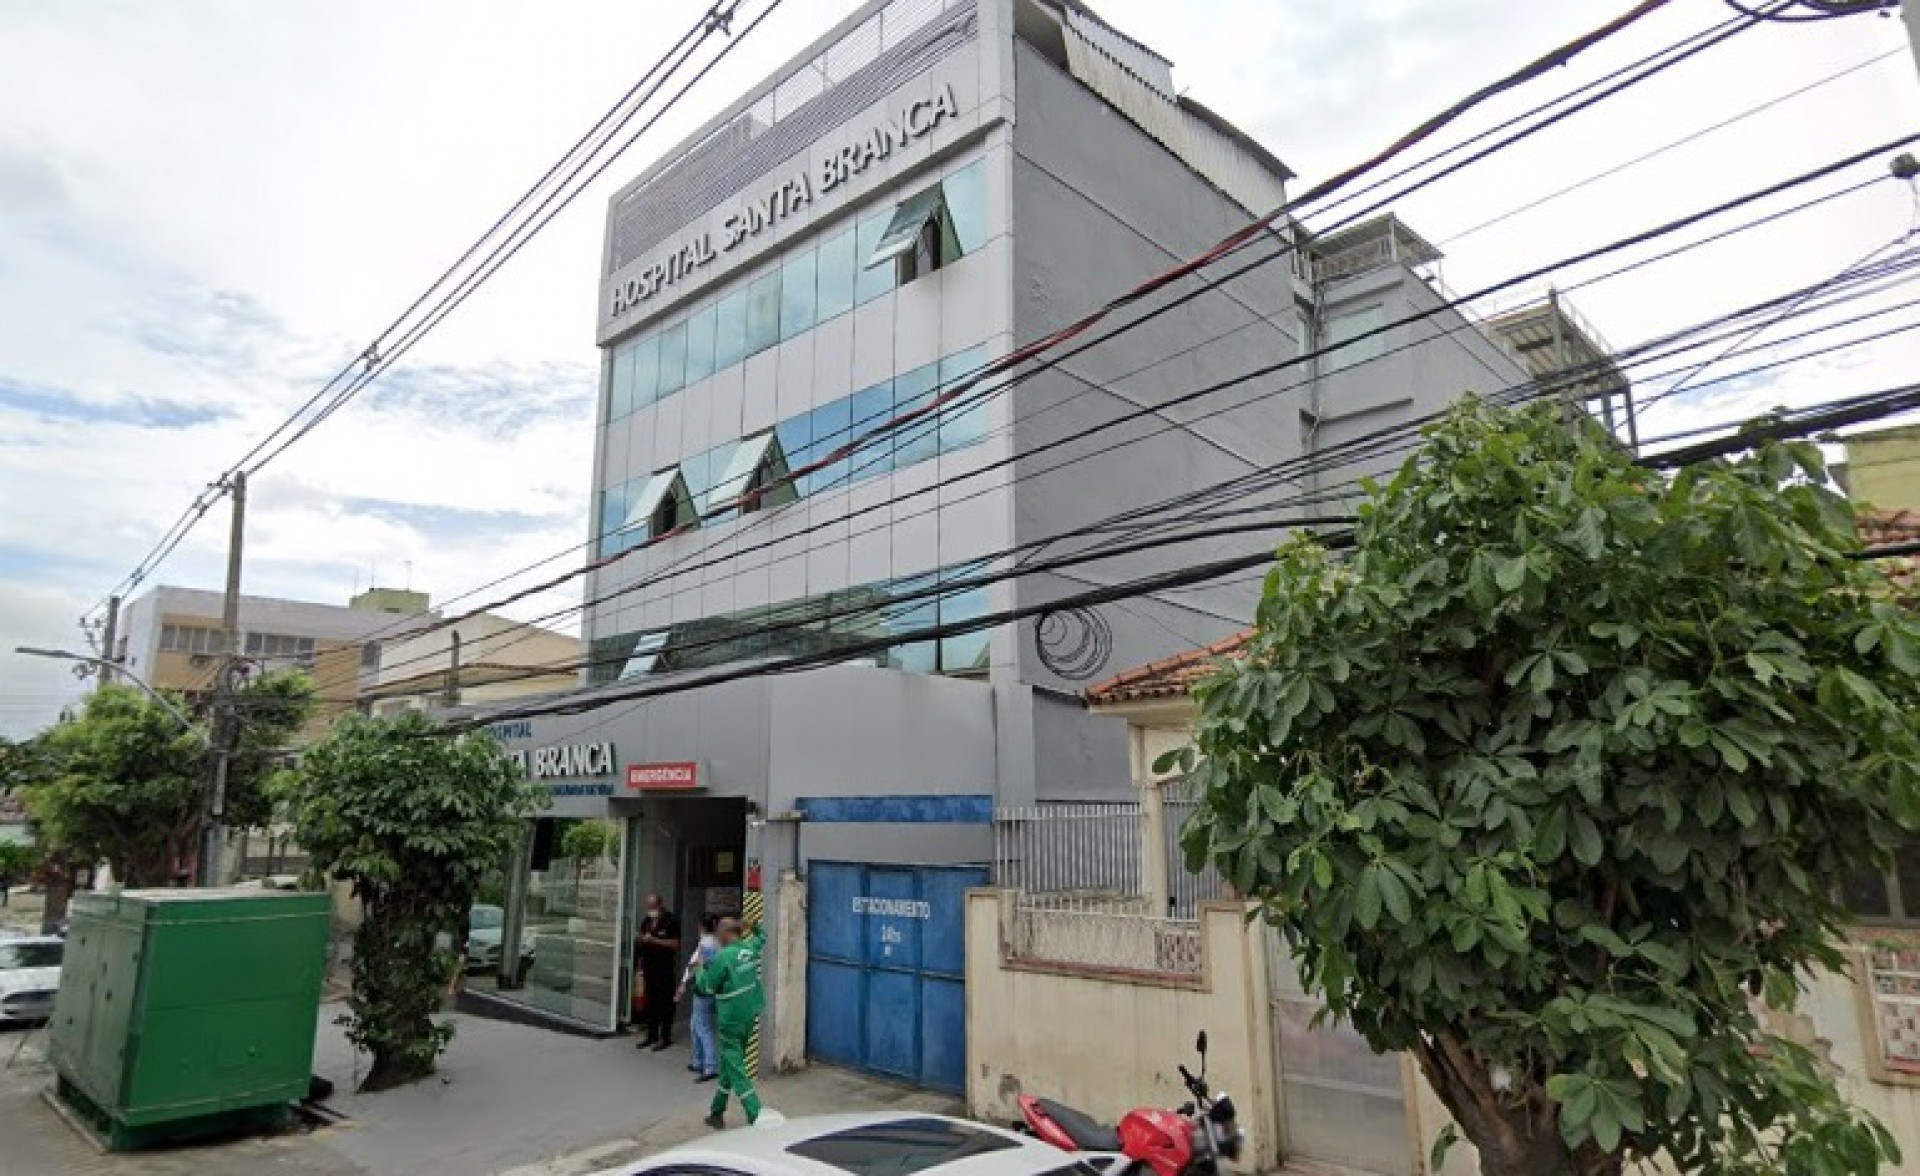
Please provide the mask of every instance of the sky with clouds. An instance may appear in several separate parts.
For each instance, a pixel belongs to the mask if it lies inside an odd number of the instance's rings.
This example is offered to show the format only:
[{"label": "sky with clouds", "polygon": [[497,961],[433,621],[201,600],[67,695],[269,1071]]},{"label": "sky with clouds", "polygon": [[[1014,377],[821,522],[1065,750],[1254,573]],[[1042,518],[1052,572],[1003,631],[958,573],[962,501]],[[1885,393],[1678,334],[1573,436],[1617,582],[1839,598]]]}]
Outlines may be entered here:
[{"label": "sky with clouds", "polygon": [[[78,692],[63,666],[12,656],[15,644],[76,646],[76,619],[125,573],[201,487],[307,397],[448,264],[696,17],[700,0],[579,0],[535,6],[501,0],[180,0],[0,1],[0,736],[35,730]],[[372,574],[448,597],[581,543],[587,531],[595,357],[591,334],[605,196],[850,10],[855,0],[792,0],[400,367],[274,465],[252,488],[246,591],[341,602]],[[1447,253],[1445,280],[1464,291],[1920,128],[1920,84],[1899,21],[1871,18],[1755,29],[1519,147],[1405,199],[1396,210]],[[1173,59],[1178,84],[1261,139],[1310,183],[1375,150],[1447,102],[1626,8],[1626,0],[1184,0],[1098,0],[1101,16]],[[1908,231],[1920,206],[1906,186],[1891,182],[1578,294],[1579,309],[1618,345],[1829,275]],[[1869,390],[1910,378],[1920,343],[1907,334],[1654,410],[1643,428],[1658,434],[1770,405]],[[1632,32],[1465,125],[1474,131],[1728,16],[1720,0],[1677,0]],[[1453,242],[1463,229],[1855,65],[1855,72],[1683,147]],[[223,506],[158,573],[160,582],[218,587],[225,531]],[[522,617],[566,603],[565,592],[527,601]],[[1545,283],[1489,304],[1490,312],[1542,291]]]}]

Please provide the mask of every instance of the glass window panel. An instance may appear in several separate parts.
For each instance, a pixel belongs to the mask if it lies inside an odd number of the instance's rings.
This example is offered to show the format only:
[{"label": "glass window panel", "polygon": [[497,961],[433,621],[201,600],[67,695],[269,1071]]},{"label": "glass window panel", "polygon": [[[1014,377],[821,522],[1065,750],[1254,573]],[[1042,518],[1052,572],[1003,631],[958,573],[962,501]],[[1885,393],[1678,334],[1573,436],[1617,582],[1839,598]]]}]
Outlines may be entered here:
[{"label": "glass window panel", "polygon": [[715,370],[715,338],[717,311],[715,307],[709,306],[694,313],[688,320],[686,342],[685,383],[691,385],[711,375]]},{"label": "glass window panel", "polygon": [[685,458],[681,463],[680,469],[696,509],[704,513],[707,505],[707,498],[712,488],[712,480],[715,475],[710,452]]},{"label": "glass window panel", "polygon": [[1376,359],[1383,355],[1390,332],[1382,331],[1388,320],[1383,304],[1376,304],[1337,314],[1328,322],[1326,330],[1326,347],[1336,349],[1327,357],[1334,371]]},{"label": "glass window panel", "polygon": [[[809,416],[811,424],[811,443],[810,460],[822,460],[849,440],[853,405],[852,398],[843,398],[816,408]],[[849,459],[842,458],[816,472],[803,477],[800,489],[804,495],[845,483],[850,469]]]},{"label": "glass window panel", "polygon": [[789,258],[782,267],[780,325],[782,338],[791,338],[811,328],[815,323],[817,262],[815,253],[810,250]]},{"label": "glass window panel", "polygon": [[722,297],[716,307],[715,370],[722,370],[743,360],[747,353],[747,291],[743,288]]},{"label": "glass window panel", "polygon": [[659,342],[657,334],[640,340],[634,344],[631,407],[637,410],[653,403],[659,397]]},{"label": "glass window panel", "polygon": [[[892,417],[893,397],[891,381],[858,391],[851,398],[851,418],[849,428],[849,440],[856,443]],[[848,456],[848,481],[856,481],[888,472],[892,464],[892,438],[876,438]]]},{"label": "glass window panel", "polygon": [[742,447],[742,442],[732,441],[716,447],[704,455],[707,465],[705,472],[706,485],[704,496],[696,491],[696,501],[703,514],[715,507],[737,497],[746,487],[742,484],[727,484],[722,480],[728,475],[731,464]]},{"label": "glass window panel", "polygon": [[683,387],[685,382],[686,348],[686,324],[678,323],[662,331],[659,337],[659,397],[664,398]]},{"label": "glass window panel", "polygon": [[945,198],[940,188],[936,187],[915,194],[897,205],[873,247],[864,257],[863,265],[870,268],[882,266],[914,248],[927,225],[941,218]]},{"label": "glass window panel", "polygon": [[[813,413],[803,413],[779,423],[775,431],[781,453],[785,455],[787,468],[791,470],[798,469],[814,460],[815,454],[813,446]],[[802,495],[810,492],[810,485],[804,475],[794,483],[796,492]]]},{"label": "glass window panel", "polygon": [[629,343],[612,349],[608,366],[608,400],[607,419],[611,421],[620,419],[630,414],[634,409],[633,384],[635,369],[635,357],[633,344]]},{"label": "glass window panel", "polygon": [[[1018,1146],[1013,1140],[987,1132],[972,1125],[929,1118],[850,1128],[807,1139],[786,1148],[792,1155],[840,1170],[848,1176],[910,1176],[949,1164],[962,1164],[977,1157]],[[980,1161],[976,1166],[986,1166],[990,1161]]]},{"label": "glass window panel", "polygon": [[978,161],[945,179],[943,186],[952,227],[961,255],[974,253],[985,244],[986,230],[985,161]]},{"label": "glass window panel", "polygon": [[1872,871],[1861,871],[1847,876],[1841,883],[1841,904],[1857,917],[1886,919],[1892,915],[1886,875]]},{"label": "glass window panel", "polygon": [[[622,844],[619,835],[605,852],[573,858],[566,851],[581,843],[567,834],[579,819],[541,817],[534,844],[552,848],[531,860],[515,888],[520,934],[517,942],[502,942],[492,954],[490,982],[506,999],[591,1025],[611,1028],[616,1017],[615,998],[620,986],[591,978],[608,976],[632,962],[630,940],[620,929]],[[614,830],[623,834],[627,822],[616,822]],[[517,921],[503,918],[506,931]]]},{"label": "glass window panel", "polygon": [[[939,448],[941,452],[950,452],[978,442],[985,437],[987,416],[987,402],[981,397],[993,395],[994,378],[986,378],[943,407],[939,427]],[[977,346],[942,360],[940,364],[940,379],[943,393],[974,373],[986,362],[986,348]]]},{"label": "glass window panel", "polygon": [[855,302],[856,273],[858,269],[855,231],[851,228],[821,243],[818,251],[817,296],[817,320],[823,322],[850,310]]},{"label": "glass window panel", "polygon": [[753,282],[747,292],[747,335],[746,354],[754,355],[776,344],[780,337],[779,329],[781,273],[776,271]]},{"label": "glass window panel", "polygon": [[895,271],[892,265],[882,265],[869,268],[864,265],[865,260],[871,256],[885,234],[892,212],[889,207],[861,221],[857,227],[856,260],[860,265],[856,273],[856,303],[863,304],[891,290],[894,285]]},{"label": "glass window panel", "polygon": [[[895,434],[894,468],[902,468],[936,456],[939,451],[938,421],[930,414],[902,426]],[[894,414],[896,418],[930,404],[939,389],[939,364],[929,364],[901,375],[894,381]]]},{"label": "glass window panel", "polygon": [[[982,630],[977,632],[943,637],[940,641],[940,670],[947,673],[986,669],[990,660],[990,630]],[[985,587],[977,587],[951,594],[940,600],[939,617],[941,625],[984,617],[988,610],[988,593]]]},{"label": "glass window panel", "polygon": [[[918,641],[894,646],[889,652],[888,663],[907,672],[932,674],[938,671],[938,643],[934,641]],[[915,609],[900,617],[894,625],[897,631],[904,632],[926,628],[931,624],[931,607],[924,610]]]}]

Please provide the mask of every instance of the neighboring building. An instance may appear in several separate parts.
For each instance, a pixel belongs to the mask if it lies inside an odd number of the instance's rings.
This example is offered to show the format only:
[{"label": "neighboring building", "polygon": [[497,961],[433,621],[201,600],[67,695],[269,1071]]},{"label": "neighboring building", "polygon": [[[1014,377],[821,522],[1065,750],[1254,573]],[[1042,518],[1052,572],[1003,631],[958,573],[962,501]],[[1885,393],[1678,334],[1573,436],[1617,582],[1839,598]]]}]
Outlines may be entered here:
[{"label": "neighboring building", "polygon": [[[395,640],[432,619],[425,594],[378,589],[357,596],[346,606],[242,595],[239,610],[239,656],[259,673],[289,667],[303,668],[314,681],[317,705],[303,736],[310,739],[356,706],[364,683],[378,665],[380,642]],[[114,657],[131,673],[159,689],[175,689],[196,700],[211,694],[223,651],[221,628],[223,595],[219,592],[160,585],[128,603],[121,609]]]},{"label": "neighboring building", "polygon": [[[819,652],[1272,546],[1273,533],[1133,555],[906,602],[901,595],[1004,564],[1000,553],[1432,413],[1467,391],[1500,392],[1535,378],[1504,345],[1453,312],[1361,342],[1350,354],[1175,407],[1192,390],[1443,305],[1420,271],[1439,255],[1391,217],[1369,222],[1207,291],[1182,307],[1027,379],[781,485],[988,360],[1044,336],[1284,203],[1289,171],[1271,153],[1175,88],[1169,63],[1068,0],[875,0],[844,21],[612,197],[595,326],[604,357],[591,538],[602,561],[586,578],[587,691],[568,702],[723,664]],[[789,934],[785,905],[769,903],[771,1056],[809,1055],[951,1090],[962,1081],[961,893],[986,878],[995,807],[1131,796],[1125,723],[1086,713],[1076,683],[1102,669],[1031,624],[895,648],[877,659],[493,726],[554,797],[507,880],[506,959],[519,941],[531,968],[499,978],[493,996],[608,1030],[628,1009],[632,929],[639,895],[658,890],[687,915],[732,907],[791,872],[807,878],[807,935]],[[1138,664],[1238,630],[1251,618],[1259,586],[1245,578],[1131,600],[1098,616],[1111,664]],[[613,819],[624,832],[618,875],[588,894],[557,850],[570,823]],[[1376,468],[1356,465],[1268,496],[1298,498]],[[1288,246],[1296,230],[1283,223],[1256,250]],[[744,514],[715,507],[771,486]]]},{"label": "neighboring building", "polygon": [[455,706],[478,706],[566,690],[578,683],[580,672],[580,641],[575,637],[487,613],[460,618],[458,623],[385,642],[379,647],[379,659],[362,696],[362,707],[374,715],[389,716],[408,710],[428,711]]},{"label": "neighboring building", "polygon": [[0,845],[32,845],[35,841],[30,820],[22,800],[15,795],[0,795]]},{"label": "neighboring building", "polygon": [[1904,425],[1846,436],[1844,461],[1834,466],[1834,474],[1848,495],[1861,506],[1883,511],[1920,511],[1920,425]]}]

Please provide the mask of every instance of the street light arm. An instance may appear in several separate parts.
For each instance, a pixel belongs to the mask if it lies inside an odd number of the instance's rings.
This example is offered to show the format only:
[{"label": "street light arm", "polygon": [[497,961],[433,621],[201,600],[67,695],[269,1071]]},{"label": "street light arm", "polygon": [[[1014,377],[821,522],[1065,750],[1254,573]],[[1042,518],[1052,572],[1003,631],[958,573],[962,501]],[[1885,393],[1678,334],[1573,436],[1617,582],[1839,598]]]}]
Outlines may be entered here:
[{"label": "street light arm", "polygon": [[135,685],[198,739],[204,747],[211,749],[212,743],[209,734],[155,688],[117,663],[102,658],[64,650],[19,646],[15,650],[16,654],[59,660],[71,661],[110,671]]}]

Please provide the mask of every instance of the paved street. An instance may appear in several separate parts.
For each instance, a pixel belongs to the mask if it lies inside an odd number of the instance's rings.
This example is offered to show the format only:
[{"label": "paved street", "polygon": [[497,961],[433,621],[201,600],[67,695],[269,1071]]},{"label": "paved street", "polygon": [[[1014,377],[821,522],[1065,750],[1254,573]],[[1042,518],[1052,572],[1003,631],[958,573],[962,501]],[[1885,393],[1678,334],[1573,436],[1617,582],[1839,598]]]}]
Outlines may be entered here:
[{"label": "paved street", "polygon": [[[42,1034],[0,1033],[0,1067],[19,1054],[0,1076],[0,1176],[93,1176],[253,1176],[267,1172],[298,1176],[424,1176],[442,1173],[511,1173],[515,1176],[575,1176],[646,1154],[705,1132],[699,1121],[712,1088],[688,1080],[683,1049],[660,1055],[635,1051],[631,1039],[591,1040],[456,1014],[457,1035],[436,1079],[369,1097],[353,1094],[357,1063],[332,1020],[338,1007],[322,1010],[316,1070],[338,1084],[330,1105],[348,1118],[342,1125],[280,1136],[126,1156],[104,1156],[74,1133],[40,1097],[52,1077],[44,1062]],[[954,1111],[950,1101],[831,1070],[819,1069],[762,1083],[768,1105],[789,1114],[905,1106]]]}]

